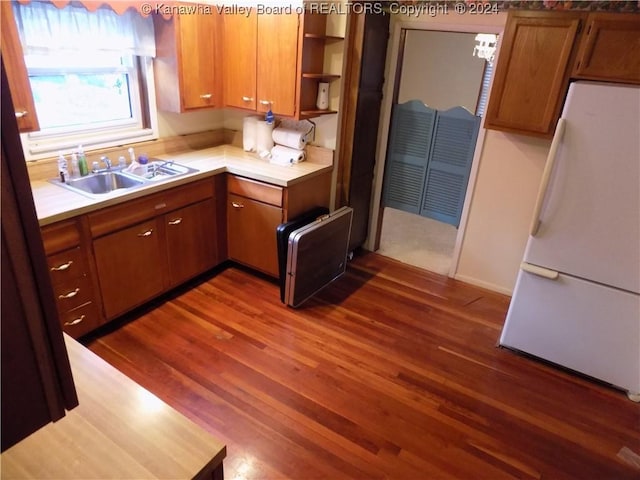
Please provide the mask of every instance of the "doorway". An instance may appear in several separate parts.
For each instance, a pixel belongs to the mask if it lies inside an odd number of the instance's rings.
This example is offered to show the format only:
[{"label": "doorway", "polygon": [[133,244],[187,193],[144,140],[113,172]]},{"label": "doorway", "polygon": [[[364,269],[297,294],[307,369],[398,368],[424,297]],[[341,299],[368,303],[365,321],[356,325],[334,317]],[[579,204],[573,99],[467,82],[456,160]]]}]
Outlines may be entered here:
[{"label": "doorway", "polygon": [[[396,55],[394,83],[386,106],[389,113],[383,127],[379,162],[380,168],[377,177],[379,195],[373,204],[378,206],[370,224],[378,229],[370,232],[371,246],[379,253],[436,273],[454,276],[470,194],[469,184],[475,176],[474,166],[479,152],[479,128],[489,90],[492,66],[488,61],[473,55],[478,31],[452,31],[417,29],[413,26],[394,33],[396,44],[390,53]],[[455,130],[438,132],[438,119],[449,122],[456,121]],[[411,159],[409,168],[404,168],[402,149],[420,157],[416,168],[416,158]],[[414,138],[422,136],[426,147],[416,155]],[[412,126],[405,132],[399,132],[404,114],[404,123]],[[394,148],[399,138],[406,143],[407,148]],[[415,205],[405,205],[405,198],[415,199]],[[405,177],[398,180],[398,171],[402,171]],[[400,201],[390,191],[401,194]],[[415,119],[424,120],[422,128]],[[426,129],[433,129],[427,136]],[[446,182],[439,181],[446,176]]]}]

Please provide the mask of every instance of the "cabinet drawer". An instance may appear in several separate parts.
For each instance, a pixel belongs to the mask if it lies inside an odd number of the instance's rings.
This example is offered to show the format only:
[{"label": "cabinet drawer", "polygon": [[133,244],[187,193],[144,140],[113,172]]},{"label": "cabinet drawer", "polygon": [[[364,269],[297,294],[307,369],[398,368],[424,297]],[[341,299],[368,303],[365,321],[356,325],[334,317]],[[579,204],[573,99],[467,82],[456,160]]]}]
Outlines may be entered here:
[{"label": "cabinet drawer", "polygon": [[68,249],[78,246],[80,243],[80,233],[75,219],[64,221],[49,225],[42,228],[41,232],[45,250],[47,255],[53,254]]},{"label": "cabinet drawer", "polygon": [[57,285],[63,282],[83,277],[86,273],[86,264],[84,255],[79,247],[56,254],[48,256],[47,261],[50,275],[53,285]]},{"label": "cabinet drawer", "polygon": [[261,202],[270,204],[278,207],[282,207],[283,201],[283,188],[278,186],[268,184],[230,175],[227,175],[227,186],[228,192],[256,200]]},{"label": "cabinet drawer", "polygon": [[147,196],[88,214],[92,237],[97,237],[135,224],[144,221],[162,214],[214,196],[214,183],[212,178],[205,180],[199,181]]},{"label": "cabinet drawer", "polygon": [[72,337],[77,338],[97,328],[100,324],[100,318],[96,304],[92,302],[88,302],[72,310],[60,314],[60,320],[63,330]]},{"label": "cabinet drawer", "polygon": [[59,312],[65,312],[75,308],[92,300],[92,292],[88,278],[84,277],[69,280],[54,286],[54,293],[57,303]]}]

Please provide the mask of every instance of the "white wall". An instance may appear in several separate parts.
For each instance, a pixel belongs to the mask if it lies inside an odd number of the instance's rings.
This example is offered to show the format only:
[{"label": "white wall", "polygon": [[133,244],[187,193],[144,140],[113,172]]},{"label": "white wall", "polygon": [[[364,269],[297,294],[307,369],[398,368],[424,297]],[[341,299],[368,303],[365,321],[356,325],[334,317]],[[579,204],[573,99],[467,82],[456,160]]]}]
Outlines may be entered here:
[{"label": "white wall", "polygon": [[462,106],[472,113],[475,113],[484,71],[485,61],[471,55],[476,44],[474,33],[411,30],[407,32],[403,57],[402,72],[399,93],[399,103],[417,99],[434,109],[445,110],[458,106]]},{"label": "white wall", "polygon": [[520,263],[523,255],[537,192],[550,144],[549,140],[504,133],[489,130],[486,134],[459,259],[456,278],[505,293],[512,293]]},{"label": "white wall", "polygon": [[158,132],[160,137],[168,137],[217,129],[224,127],[224,110],[201,110],[192,112],[180,114],[158,111]]},{"label": "white wall", "polygon": [[[487,130],[483,147],[475,164],[475,183],[468,186],[473,193],[470,205],[463,214],[463,223],[460,228],[465,232],[460,239],[460,255],[455,277],[465,281],[505,293],[512,292],[528,235],[528,228],[542,171],[551,141],[534,139],[524,136]],[[447,15],[412,17],[393,15],[391,25],[393,38],[394,32],[400,25],[411,24],[411,28],[425,28],[458,31],[472,28],[481,33],[484,27],[503,28],[506,20],[506,13],[490,15],[459,15],[451,13]],[[373,203],[374,207],[379,206],[384,165],[384,155],[378,158]],[[379,150],[385,150],[389,119],[389,106],[384,102],[382,120]],[[370,225],[372,230],[367,241],[367,247],[372,248],[379,210],[374,208]],[[394,74],[391,70],[395,64],[392,57],[388,57],[386,79],[394,79]],[[397,50],[391,45],[389,49],[389,56],[397,55]]]}]

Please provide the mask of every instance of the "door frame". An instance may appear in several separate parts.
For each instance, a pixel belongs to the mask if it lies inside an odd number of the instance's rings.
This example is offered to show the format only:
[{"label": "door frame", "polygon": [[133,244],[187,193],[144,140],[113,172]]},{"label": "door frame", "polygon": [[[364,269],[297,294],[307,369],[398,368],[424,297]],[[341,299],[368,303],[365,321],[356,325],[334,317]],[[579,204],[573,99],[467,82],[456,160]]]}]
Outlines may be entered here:
[{"label": "door frame", "polygon": [[[460,33],[495,33],[503,37],[504,25],[486,25],[433,23],[416,21],[410,22],[398,22],[393,27],[391,35],[391,42],[388,57],[390,63],[387,77],[394,80],[385,83],[378,140],[371,207],[368,236],[363,248],[374,252],[379,249],[383,215],[382,210],[382,191],[391,119],[391,114],[395,90],[399,88],[400,75],[405,34],[406,30],[438,31]],[[464,239],[469,212],[474,190],[486,132],[483,120],[479,130],[461,216],[455,243],[451,265],[448,276],[454,277],[457,270],[462,246]],[[500,42],[499,40],[494,63],[498,61]],[[489,90],[489,97],[493,86],[493,77],[492,77]]]}]

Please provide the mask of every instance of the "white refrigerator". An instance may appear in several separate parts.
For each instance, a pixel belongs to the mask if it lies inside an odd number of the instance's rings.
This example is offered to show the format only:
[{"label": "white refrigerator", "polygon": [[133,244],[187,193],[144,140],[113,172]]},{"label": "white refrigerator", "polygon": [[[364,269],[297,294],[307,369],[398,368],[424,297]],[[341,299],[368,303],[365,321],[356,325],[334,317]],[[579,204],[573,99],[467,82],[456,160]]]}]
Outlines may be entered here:
[{"label": "white refrigerator", "polygon": [[640,87],[590,82],[574,82],[570,86],[562,116],[558,124],[543,175],[529,238],[500,340],[500,345],[538,357],[608,383],[627,391],[631,400],[640,401],[640,259]]}]

